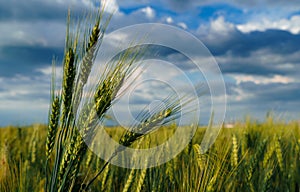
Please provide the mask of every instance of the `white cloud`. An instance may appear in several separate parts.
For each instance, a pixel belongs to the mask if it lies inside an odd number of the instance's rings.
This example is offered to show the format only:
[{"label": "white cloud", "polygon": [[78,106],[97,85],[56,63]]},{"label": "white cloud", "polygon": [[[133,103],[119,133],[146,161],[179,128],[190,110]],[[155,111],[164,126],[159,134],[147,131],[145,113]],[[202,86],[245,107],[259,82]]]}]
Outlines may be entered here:
[{"label": "white cloud", "polygon": [[299,26],[300,20],[300,16],[298,15],[292,17],[289,19],[282,19],[274,21],[273,21],[269,19],[265,18],[259,21],[255,21],[244,24],[237,25],[237,28],[241,31],[245,33],[248,33],[254,31],[265,31],[269,29],[276,29],[288,31],[294,34],[299,34],[300,32],[300,24]]},{"label": "white cloud", "polygon": [[188,28],[186,24],[182,22],[179,22],[177,25],[182,28],[185,29],[187,29]]},{"label": "white cloud", "polygon": [[48,106],[49,89],[50,87],[49,83],[50,81],[50,76],[45,76],[37,77],[33,79],[31,77],[19,75],[14,76],[16,77],[10,78],[5,78],[0,81],[0,85],[5,91],[0,92],[0,110],[12,109],[27,108],[30,114],[30,109],[36,105],[35,109],[45,110],[45,106]]},{"label": "white cloud", "polygon": [[236,94],[232,95],[229,97],[227,98],[231,101],[241,101],[249,98],[254,95],[250,93],[247,93],[242,89],[238,87],[234,87],[236,88],[232,88],[235,93]]},{"label": "white cloud", "polygon": [[17,45],[15,44],[22,45],[33,45],[37,44],[45,46],[56,46],[56,47],[65,45],[64,44],[66,24],[62,22],[62,23],[55,21],[49,22],[49,20],[45,26],[45,21],[39,21],[32,23],[33,22],[16,21],[10,22],[12,21],[2,21],[0,24],[0,46],[7,45]]},{"label": "white cloud", "polygon": [[145,14],[147,18],[151,19],[155,18],[155,14],[156,16],[155,10],[148,6],[146,7],[141,9],[141,11]]},{"label": "white cloud", "polygon": [[200,25],[197,30],[197,34],[201,36],[205,36],[209,39],[214,40],[216,37],[217,36],[221,39],[223,39],[219,37],[229,37],[233,34],[232,33],[236,31],[236,26],[233,24],[224,20],[226,19],[222,16],[221,16],[213,20],[212,19],[208,25]]},{"label": "white cloud", "polygon": [[172,18],[173,17],[167,17],[166,20],[167,23],[170,24],[174,22]]},{"label": "white cloud", "polygon": [[127,26],[143,23],[156,22],[160,22],[165,21],[163,17],[163,20],[156,17],[156,11],[152,8],[150,6],[146,6],[129,13],[128,14],[121,11],[118,12],[114,14],[110,23],[108,27],[108,32],[113,31],[117,29],[119,29],[123,27],[129,27]]},{"label": "white cloud", "polygon": [[82,4],[86,6],[86,7],[90,7],[90,8],[94,7],[94,4],[92,0],[81,0]]},{"label": "white cloud", "polygon": [[267,77],[255,75],[232,75],[232,76],[236,81],[236,82],[238,85],[244,82],[252,82],[256,84],[257,85],[262,85],[266,84],[277,83],[286,84],[295,82],[296,81],[292,78],[279,75],[274,75],[271,77]]},{"label": "white cloud", "polygon": [[[42,73],[44,77],[48,77],[46,78],[51,79],[52,77],[52,66],[46,66],[48,67],[37,68],[35,71]],[[60,82],[63,76],[63,68],[62,66],[58,66],[61,64],[57,64],[55,67],[55,77],[57,82]],[[0,82],[1,84],[1,80]]]},{"label": "white cloud", "polygon": [[234,31],[236,29],[234,25],[235,24],[233,24],[224,20],[226,19],[222,16],[221,16],[216,19],[217,20],[212,20],[210,24],[210,33],[216,34],[224,36],[226,36],[230,34],[230,32]]},{"label": "white cloud", "polygon": [[235,29],[235,27],[232,23],[226,22],[223,16],[220,17],[218,17],[215,21],[214,19],[211,23],[211,30],[216,33],[223,34],[225,33],[226,34],[231,31]]}]

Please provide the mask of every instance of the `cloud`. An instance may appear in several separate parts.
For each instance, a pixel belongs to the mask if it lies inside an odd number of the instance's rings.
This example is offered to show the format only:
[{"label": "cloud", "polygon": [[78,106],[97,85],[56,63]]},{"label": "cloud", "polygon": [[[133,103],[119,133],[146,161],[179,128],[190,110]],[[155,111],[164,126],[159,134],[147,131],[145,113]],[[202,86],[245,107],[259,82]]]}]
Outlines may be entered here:
[{"label": "cloud", "polygon": [[[7,1],[1,0],[0,3],[0,20],[6,20],[4,21],[11,20],[9,21],[16,20],[29,21],[38,20],[55,20],[64,18],[66,15],[67,7],[60,4],[54,1],[55,2],[47,1],[49,0],[43,1],[35,1],[31,0],[27,1],[15,1],[17,0]],[[57,14],[53,14],[54,11]]]},{"label": "cloud", "polygon": [[296,15],[294,16],[293,16],[289,19],[283,19],[272,21],[269,19],[265,18],[258,21],[249,22],[244,24],[237,25],[237,28],[241,31],[245,33],[247,33],[255,31],[265,31],[269,29],[275,29],[287,31],[291,32],[293,34],[299,34],[300,30],[300,25],[299,27],[300,20],[300,16]]},{"label": "cloud", "polygon": [[[282,9],[295,10],[299,9],[300,5],[299,1],[294,0],[290,1],[278,0],[266,0],[262,1],[258,0],[247,0],[243,1],[237,0],[228,0],[224,1],[216,0],[205,0],[201,1],[187,0],[175,0],[177,1],[171,0],[167,0],[162,3],[170,8],[175,11],[181,12],[191,10],[189,9],[205,5],[222,4],[227,4],[244,8],[263,8],[265,9],[266,7],[271,8],[277,7]],[[154,2],[158,3],[161,1],[156,1]]]},{"label": "cloud", "polygon": [[0,46],[9,45],[9,46],[14,45],[35,45],[52,46],[62,47],[64,44],[66,25],[66,21],[26,21],[21,21],[18,20],[14,21],[0,21]]},{"label": "cloud", "polygon": [[10,107],[18,107],[16,106],[10,106],[4,103],[8,100],[11,101],[19,100],[32,101],[37,98],[42,100],[47,99],[48,99],[50,86],[48,83],[50,79],[51,75],[28,76],[18,75],[13,76],[15,77],[9,78],[2,78],[1,85],[2,89],[3,87],[3,92],[2,90],[0,96],[2,103],[1,108]]},{"label": "cloud", "polygon": [[[159,22],[168,23],[194,33],[205,44],[215,57],[224,75],[230,102],[229,104],[230,112],[236,116],[240,116],[248,111],[257,114],[263,113],[274,106],[279,106],[279,109],[299,113],[295,106],[299,106],[299,82],[298,78],[300,71],[300,29],[298,25],[300,17],[297,13],[300,8],[300,1],[269,0],[265,1],[244,1],[232,0],[223,2],[218,1],[168,0],[164,1],[134,0],[111,0],[106,11],[110,13],[116,11],[110,23],[108,32],[128,25],[147,22]],[[97,6],[97,2],[90,0],[48,0],[8,1],[0,0],[0,91],[1,105],[0,116],[5,118],[7,123],[12,122],[13,115],[27,122],[37,121],[34,116],[44,115],[37,119],[45,122],[47,110],[52,57],[56,55],[61,61],[63,54],[67,11],[69,7],[75,17],[92,7]],[[152,47],[145,57],[160,59],[171,63],[183,70],[187,70],[194,80],[202,81],[204,79],[192,73],[195,67],[185,56],[171,49]],[[172,42],[193,55],[197,54],[197,60],[206,63],[210,62],[205,54],[196,50],[194,45],[171,39]],[[153,98],[151,92],[138,92],[133,102],[137,104],[144,104]],[[118,46],[118,40],[126,38],[126,35],[120,35],[111,41],[111,47]],[[172,80],[180,86],[183,84],[180,78],[170,76],[168,80]],[[166,70],[156,70],[155,75],[166,77]],[[159,37],[168,39],[170,34],[158,31]],[[158,90],[164,88],[153,85]]]},{"label": "cloud", "polygon": [[11,124],[18,124],[22,125],[26,124],[30,124],[34,122],[47,122],[47,115],[49,104],[50,76],[41,75],[39,76],[29,76],[15,75],[14,77],[8,78],[1,78],[0,83],[0,87],[3,87],[0,91],[0,113],[1,119],[0,126]]},{"label": "cloud", "polygon": [[[231,23],[224,20],[226,19],[222,16],[219,17],[213,20],[208,24],[204,25],[200,25],[197,30],[197,35],[204,36],[205,36],[205,39],[210,41],[212,44],[214,40],[215,41],[215,37],[217,36],[219,37],[218,39],[222,41],[228,40],[229,39],[234,35],[238,33],[235,26]],[[216,43],[220,43],[218,42],[216,42]]]},{"label": "cloud", "polygon": [[253,95],[246,102],[259,104],[263,105],[266,101],[269,105],[274,104],[281,104],[283,105],[290,102],[293,103],[300,103],[299,98],[300,94],[300,90],[298,89],[299,85],[299,83],[275,83],[261,84],[257,84],[253,82],[248,81],[248,82],[241,83],[238,87],[240,89],[244,91],[244,92]]},{"label": "cloud", "polygon": [[205,44],[215,57],[220,66],[223,73],[246,74],[252,75],[269,76],[279,75],[291,78],[300,72],[299,64],[300,66],[300,47],[298,46],[300,43],[300,35],[291,33],[287,31],[277,29],[262,31],[243,32],[238,29],[237,25],[226,21],[224,17],[220,17],[205,25],[201,25],[197,30],[196,34]]},{"label": "cloud", "polygon": [[115,30],[132,25],[143,23],[149,23],[149,22],[153,23],[157,22],[161,22],[161,18],[158,18],[156,13],[155,9],[150,6],[144,6],[131,10],[128,14],[126,11],[124,12],[121,10],[115,14],[113,16],[108,27],[107,31],[108,33]]},{"label": "cloud", "polygon": [[34,70],[37,68],[46,67],[51,65],[51,62],[54,55],[59,56],[57,57],[62,58],[63,52],[63,48],[53,47],[44,47],[36,45],[31,46],[2,46],[0,50],[0,61],[1,65],[0,76],[5,77],[12,77],[18,74],[31,76],[29,75],[35,75],[39,74]]},{"label": "cloud", "polygon": [[[296,118],[299,113],[295,106],[300,105],[299,96],[299,89],[300,83],[298,79],[300,60],[300,48],[299,50],[300,37],[298,33],[295,34],[297,17],[292,17],[288,20],[279,20],[274,27],[268,25],[262,30],[258,27],[248,31],[243,30],[238,26],[242,25],[230,22],[223,16],[210,20],[209,23],[200,25],[196,34],[205,44],[215,57],[225,77],[228,99],[228,118],[241,119],[247,114],[262,119],[268,110],[273,110],[277,113],[286,113],[285,120]],[[281,28],[280,25],[284,26],[285,21],[287,28]]]},{"label": "cloud", "polygon": [[227,88],[228,92],[227,115],[227,119],[242,120],[246,115],[250,115],[252,118],[256,118],[263,121],[265,116],[268,111],[273,111],[278,118],[282,116],[282,120],[286,121],[299,118],[300,113],[296,106],[300,105],[299,97],[300,95],[299,87],[299,83],[264,83],[258,84],[254,82],[250,81],[240,83],[239,85],[231,84],[230,89]]},{"label": "cloud", "polygon": [[290,32],[282,30],[268,30],[260,32],[261,31],[254,31],[249,33],[245,33],[239,30],[236,26],[229,22],[225,22],[223,17],[221,17],[215,20],[214,20],[207,26],[200,26],[198,30],[200,37],[212,50],[215,54],[224,54],[230,52],[236,55],[249,55],[250,53],[258,50],[267,49],[275,53],[292,53],[300,50],[300,47],[296,45],[300,42],[300,35],[290,33]]},{"label": "cloud", "polygon": [[176,24],[178,25],[178,26],[186,30],[188,28],[186,24],[184,22],[180,22]]},{"label": "cloud", "polygon": [[222,55],[217,56],[216,59],[220,66],[223,73],[247,74],[256,75],[276,75],[274,74],[283,75],[294,75],[299,72],[299,62],[300,60],[299,55],[300,51],[292,54],[279,54],[273,53],[269,50],[258,50],[251,53],[247,55],[243,55],[241,56],[230,53]]},{"label": "cloud", "polygon": [[237,85],[238,85],[245,82],[252,82],[257,85],[264,84],[278,83],[283,84],[287,84],[295,82],[295,81],[293,78],[281,76],[282,75],[274,75],[270,77],[261,76],[253,75],[233,75],[233,77],[236,81]]},{"label": "cloud", "polygon": [[78,15],[84,11],[84,8],[91,8],[88,2],[79,0],[73,1],[49,1],[51,0],[40,1],[32,0],[21,2],[13,0],[11,1],[6,1],[0,0],[0,64],[1,68],[0,72],[0,76],[7,77],[13,77],[17,74],[27,76],[31,76],[40,75],[40,72],[35,69],[46,67],[51,65],[52,57],[57,56],[61,61],[63,53],[65,38],[66,20],[68,9],[72,7],[72,13],[74,16]]},{"label": "cloud", "polygon": [[24,1],[12,0],[8,1],[0,0],[0,21],[12,21],[16,20],[21,21],[35,21],[39,20],[48,21],[58,20],[63,21],[67,17],[68,9],[71,8],[72,14],[77,15],[84,13],[85,10],[95,7],[95,1],[91,0],[63,0],[65,1],[59,0],[30,0]]},{"label": "cloud", "polygon": [[149,6],[146,7],[141,9],[140,11],[144,13],[145,14],[147,18],[152,19],[155,17],[155,10],[153,9]]},{"label": "cloud", "polygon": [[167,16],[166,21],[168,24],[172,24],[174,22],[172,18],[173,17],[168,17]]}]

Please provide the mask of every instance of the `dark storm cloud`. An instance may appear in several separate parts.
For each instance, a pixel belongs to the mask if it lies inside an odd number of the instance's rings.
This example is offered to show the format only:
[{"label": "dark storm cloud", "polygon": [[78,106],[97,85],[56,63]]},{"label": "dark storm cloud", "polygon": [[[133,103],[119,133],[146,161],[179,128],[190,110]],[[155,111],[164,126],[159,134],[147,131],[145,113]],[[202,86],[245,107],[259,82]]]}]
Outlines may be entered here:
[{"label": "dark storm cloud", "polygon": [[51,62],[53,57],[55,56],[61,59],[63,55],[63,48],[51,47],[44,47],[37,45],[28,46],[24,45],[25,46],[6,46],[0,47],[0,64],[1,68],[0,72],[0,76],[6,77],[10,77],[16,74],[21,74],[30,76],[37,73],[35,69],[51,66]]}]

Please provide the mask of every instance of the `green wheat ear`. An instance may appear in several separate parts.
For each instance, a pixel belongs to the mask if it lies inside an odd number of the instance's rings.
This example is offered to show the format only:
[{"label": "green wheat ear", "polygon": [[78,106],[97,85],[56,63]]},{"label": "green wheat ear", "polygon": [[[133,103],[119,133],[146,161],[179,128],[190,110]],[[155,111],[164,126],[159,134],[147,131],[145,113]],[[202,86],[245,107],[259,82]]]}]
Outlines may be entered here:
[{"label": "green wheat ear", "polygon": [[237,166],[239,161],[238,150],[238,143],[236,135],[233,135],[232,138],[232,163],[231,161],[232,167],[236,167]]},{"label": "green wheat ear", "polygon": [[142,190],[142,187],[145,181],[145,178],[147,173],[147,169],[142,169],[140,172],[139,179],[137,183],[136,190],[134,191],[139,192]]},{"label": "green wheat ear", "polygon": [[274,169],[273,168],[269,168],[267,171],[263,180],[262,192],[266,192],[271,191],[272,187],[271,180],[273,176],[274,172]]},{"label": "green wheat ear", "polygon": [[76,70],[74,62],[75,60],[75,54],[73,49],[71,48],[69,48],[65,56],[63,80],[62,97],[63,110],[62,111],[62,122],[63,127],[66,120],[71,107],[71,106],[73,91],[74,82],[76,74]]},{"label": "green wheat ear", "polygon": [[200,145],[199,144],[195,144],[194,143],[193,148],[196,154],[197,163],[200,169],[200,170],[204,170],[205,168],[206,160],[205,155],[204,155]]},{"label": "green wheat ear", "polygon": [[99,21],[98,20],[93,28],[93,29],[89,39],[88,45],[86,48],[85,55],[83,58],[82,64],[81,64],[79,76],[81,81],[82,85],[85,85],[87,81],[89,75],[91,71],[92,66],[95,53],[95,52],[97,48],[96,46],[99,40],[101,34],[100,31]]},{"label": "green wheat ear", "polygon": [[125,185],[122,192],[128,192],[132,185],[133,180],[135,179],[136,173],[137,171],[134,169],[133,168],[130,172],[130,174],[129,174]]},{"label": "green wheat ear", "polygon": [[46,142],[46,155],[47,159],[50,159],[50,156],[54,146],[56,134],[58,128],[60,113],[60,101],[59,97],[56,96],[52,103],[51,112],[49,121],[47,137]]},{"label": "green wheat ear", "polygon": [[284,166],[283,157],[283,153],[281,147],[280,138],[276,137],[275,142],[275,152],[277,159],[280,170],[283,172],[285,171]]}]

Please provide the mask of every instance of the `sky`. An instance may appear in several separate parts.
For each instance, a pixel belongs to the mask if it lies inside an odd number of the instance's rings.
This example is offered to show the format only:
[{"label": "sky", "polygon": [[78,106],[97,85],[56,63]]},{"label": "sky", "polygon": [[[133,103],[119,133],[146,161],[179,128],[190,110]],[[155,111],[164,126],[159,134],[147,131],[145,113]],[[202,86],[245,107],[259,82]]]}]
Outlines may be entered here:
[{"label": "sky", "polygon": [[[300,82],[299,78],[300,68],[300,1],[266,0],[247,0],[243,1],[233,0],[220,1],[214,0],[197,1],[193,0],[110,0],[106,12],[116,11],[108,27],[107,33],[126,26],[143,23],[161,23],[170,25],[189,32],[203,42],[214,57],[219,66],[224,77],[227,95],[227,101],[226,122],[242,120],[249,115],[254,118],[262,120],[269,111],[273,111],[275,118],[282,120],[299,119],[300,111]],[[30,0],[24,1],[14,0],[8,1],[0,0],[0,126],[32,124],[37,122],[46,124],[49,105],[49,96],[51,73],[51,63],[53,55],[62,60],[64,48],[67,12],[69,7],[75,15],[79,15],[92,8],[98,6],[99,2],[88,0]],[[164,51],[165,57],[172,57],[175,53]],[[181,65],[186,65],[184,58]],[[143,93],[143,97],[147,97],[147,93]],[[132,100],[133,104],[139,100]]]}]

